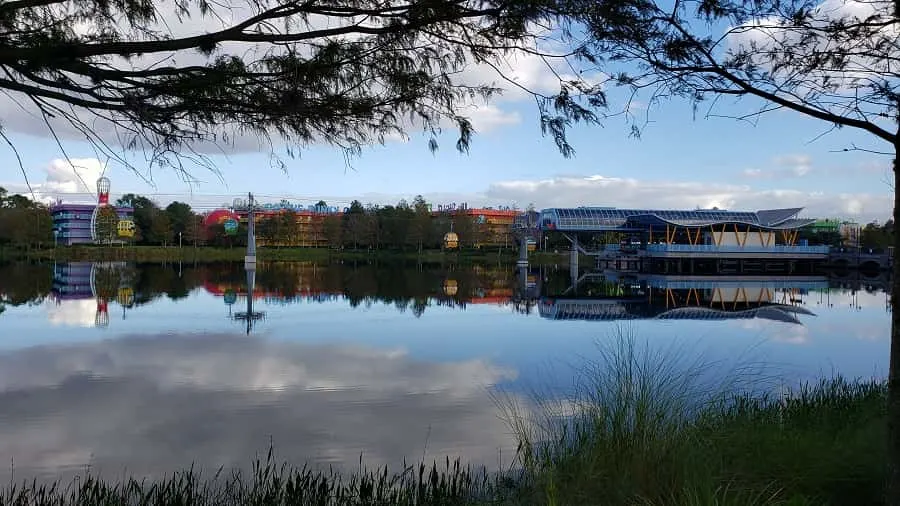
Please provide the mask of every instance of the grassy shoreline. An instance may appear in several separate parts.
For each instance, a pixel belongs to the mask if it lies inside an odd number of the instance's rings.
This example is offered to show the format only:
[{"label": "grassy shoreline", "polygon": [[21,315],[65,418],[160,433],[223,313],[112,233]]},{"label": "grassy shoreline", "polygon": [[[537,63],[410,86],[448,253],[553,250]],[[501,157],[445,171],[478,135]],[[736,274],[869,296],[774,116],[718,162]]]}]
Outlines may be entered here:
[{"label": "grassy shoreline", "polygon": [[254,463],[252,473],[202,473],[194,468],[161,480],[107,481],[94,477],[48,486],[26,481],[0,490],[0,505],[74,504],[225,505],[482,505],[741,506],[884,505],[886,413],[887,386],[883,380],[854,382],[837,377],[777,394],[745,394],[732,383],[724,390],[703,384],[693,371],[671,367],[667,357],[649,357],[627,345],[583,372],[589,374],[577,395],[565,400],[567,415],[547,404],[522,411],[507,409],[504,413],[521,445],[516,464],[511,469],[494,472],[461,466],[458,462],[421,463],[393,472],[383,468],[349,474],[292,467],[276,462],[272,453]]},{"label": "grassy shoreline", "polygon": [[[186,246],[182,248],[147,246],[109,247],[80,246],[22,252],[6,251],[0,257],[5,260],[24,259],[62,261],[121,261],[144,262],[175,262],[198,263],[244,261],[245,249],[240,247],[226,248]],[[324,262],[334,260],[375,260],[438,263],[515,263],[518,257],[514,251],[469,251],[455,252],[436,250],[426,250],[421,253],[413,251],[391,251],[337,250],[322,248],[258,248],[257,257],[259,261],[293,261]],[[555,253],[533,252],[528,256],[531,264],[568,264],[569,253]]]}]

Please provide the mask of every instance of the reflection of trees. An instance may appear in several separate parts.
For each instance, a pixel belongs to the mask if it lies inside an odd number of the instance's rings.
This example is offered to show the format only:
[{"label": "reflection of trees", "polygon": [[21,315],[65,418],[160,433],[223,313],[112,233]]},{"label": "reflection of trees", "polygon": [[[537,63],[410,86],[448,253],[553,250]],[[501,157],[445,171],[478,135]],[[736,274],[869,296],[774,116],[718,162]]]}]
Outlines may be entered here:
[{"label": "reflection of trees", "polygon": [[123,273],[118,267],[95,266],[94,271],[94,288],[96,292],[96,296],[103,299],[110,300],[115,298],[122,281]]},{"label": "reflection of trees", "polygon": [[[472,298],[496,288],[512,287],[513,269],[504,267],[464,267],[418,266],[399,263],[365,262],[322,265],[298,263],[262,263],[257,268],[257,290],[276,301],[285,302],[316,300],[318,294],[334,294],[346,298],[351,307],[368,306],[379,303],[393,306],[402,312],[409,311],[418,317],[432,304],[454,307],[464,307]],[[209,281],[241,291],[246,291],[243,268],[239,265],[228,264],[216,266],[206,273]],[[447,280],[454,280],[458,289],[452,294],[445,293],[444,286]]]},{"label": "reflection of trees", "polygon": [[13,306],[41,303],[50,292],[52,285],[52,266],[45,264],[12,263],[0,265],[0,306],[8,305]]},{"label": "reflection of trees", "polygon": [[[324,265],[305,263],[259,263],[256,278],[256,290],[271,301],[284,303],[321,301],[326,294],[345,298],[352,307],[380,304],[391,305],[399,311],[419,316],[431,305],[463,308],[473,299],[496,290],[512,289],[515,282],[513,269],[508,267],[416,265],[399,263],[367,262]],[[94,281],[98,296],[113,301],[123,283],[134,289],[134,305],[147,304],[162,296],[177,300],[188,296],[191,291],[207,284],[217,286],[216,290],[232,289],[239,293],[247,293],[246,274],[241,264],[224,263],[199,265],[157,264],[140,264],[127,269],[96,266]],[[53,271],[50,265],[11,264],[0,268],[0,302],[15,305],[27,302],[39,302],[51,292]],[[455,283],[455,290],[444,289]]]},{"label": "reflection of trees", "polygon": [[157,298],[165,296],[173,300],[186,298],[190,291],[203,284],[206,277],[202,268],[185,267],[179,268],[178,264],[141,264],[136,266],[133,285],[135,292],[135,304],[139,305],[148,303]]}]

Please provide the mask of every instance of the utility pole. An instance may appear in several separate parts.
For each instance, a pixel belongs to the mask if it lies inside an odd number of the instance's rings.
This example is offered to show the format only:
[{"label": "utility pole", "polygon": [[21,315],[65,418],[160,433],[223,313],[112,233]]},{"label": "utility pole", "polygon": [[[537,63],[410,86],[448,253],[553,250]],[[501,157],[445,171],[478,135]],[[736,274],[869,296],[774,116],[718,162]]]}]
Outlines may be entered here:
[{"label": "utility pole", "polygon": [[246,320],[246,332],[249,335],[255,322],[265,317],[265,313],[254,311],[253,304],[253,298],[255,290],[256,258],[255,227],[254,201],[252,193],[248,193],[248,224],[247,247],[245,259],[245,269],[247,277],[247,299],[246,312],[239,313],[235,314],[233,318],[237,320]]}]

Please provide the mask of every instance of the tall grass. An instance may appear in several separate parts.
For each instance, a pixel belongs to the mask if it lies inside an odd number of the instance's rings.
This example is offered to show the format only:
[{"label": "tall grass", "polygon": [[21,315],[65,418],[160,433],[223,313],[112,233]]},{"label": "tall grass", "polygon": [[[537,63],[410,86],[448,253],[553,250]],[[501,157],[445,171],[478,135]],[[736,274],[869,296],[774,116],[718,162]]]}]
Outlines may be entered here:
[{"label": "tall grass", "polygon": [[782,392],[758,366],[728,367],[690,357],[690,352],[639,345],[634,336],[621,334],[600,349],[599,358],[578,369],[575,393],[563,398],[541,397],[533,408],[503,402],[504,414],[520,441],[516,465],[503,472],[489,473],[446,459],[441,465],[420,463],[391,474],[386,468],[344,474],[276,463],[271,450],[247,472],[216,473],[208,477],[193,468],[156,481],[130,480],[111,482],[89,475],[67,485],[32,482],[11,485],[0,493],[0,506],[63,505],[322,505],[459,505],[764,506],[882,505],[885,453],[886,384],[878,381],[853,382],[836,377]]},{"label": "tall grass", "polygon": [[169,478],[157,481],[128,480],[120,482],[109,482],[87,474],[65,486],[58,484],[42,484],[34,481],[11,485],[0,494],[0,506],[59,505],[96,506],[129,505],[153,506],[160,505],[196,506],[229,505],[252,506],[287,505],[332,506],[377,506],[400,505],[444,506],[481,504],[499,496],[496,490],[489,487],[487,475],[462,467],[458,461],[445,460],[443,466],[421,464],[407,467],[400,473],[389,473],[386,467],[375,471],[364,471],[346,476],[333,470],[319,471],[306,467],[296,468],[277,463],[270,449],[265,460],[256,460],[249,474],[219,472],[207,477],[194,468],[175,473]]},{"label": "tall grass", "polygon": [[570,505],[874,505],[883,503],[886,384],[875,381],[853,383],[837,377],[777,394],[758,392],[771,389],[771,377],[756,367],[737,367],[719,381],[711,363],[689,360],[637,344],[633,336],[621,335],[602,348],[599,358],[580,370],[577,393],[553,406],[534,411],[508,407],[506,414],[519,438],[523,473],[518,502],[525,504]]}]

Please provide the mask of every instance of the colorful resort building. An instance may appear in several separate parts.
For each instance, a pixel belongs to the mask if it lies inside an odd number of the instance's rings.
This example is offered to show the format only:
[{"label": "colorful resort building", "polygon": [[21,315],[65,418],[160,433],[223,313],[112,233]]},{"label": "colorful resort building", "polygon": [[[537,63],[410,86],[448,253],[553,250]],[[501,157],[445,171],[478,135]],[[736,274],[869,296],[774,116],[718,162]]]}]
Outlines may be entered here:
[{"label": "colorful resort building", "polygon": [[[56,244],[60,246],[67,246],[81,244],[92,244],[96,242],[95,223],[95,212],[98,208],[97,204],[64,203],[59,201],[51,206],[51,212],[53,224],[53,228]],[[120,224],[124,225],[131,224],[133,237],[133,208],[109,206],[115,209]],[[120,237],[128,237],[128,232],[121,227],[117,227]]]},{"label": "colorful resort building", "polygon": [[[260,227],[268,220],[282,216],[287,213],[288,209],[261,208],[254,211],[254,215],[257,226],[256,230],[258,246],[325,247],[329,246],[325,232],[325,222],[327,217],[342,214],[332,208],[298,210],[290,209],[294,216],[296,226],[288,233],[280,233],[270,234]],[[204,218],[203,224],[208,238],[213,234],[223,232],[234,233],[240,225],[246,226],[249,218],[249,211],[245,208],[234,208],[230,209],[218,209],[207,214]],[[224,230],[215,230],[216,226],[223,226]]]},{"label": "colorful resort building", "polygon": [[[326,233],[326,221],[328,217],[341,216],[347,210],[334,207],[310,206],[303,208],[285,203],[259,205],[254,214],[256,223],[257,244],[261,246],[325,247],[331,246]],[[514,247],[516,243],[513,234],[512,226],[519,211],[506,209],[455,207],[446,209],[442,207],[431,212],[434,218],[444,216],[450,218],[445,232],[452,233],[452,218],[461,215],[469,216],[480,229],[478,247]],[[247,223],[249,212],[244,205],[235,205],[229,209],[218,209],[207,214],[204,218],[204,227],[209,238],[211,234],[227,232],[217,226],[236,231],[238,227]],[[282,233],[266,234],[262,228],[267,220],[281,216],[289,212],[293,213],[297,226],[292,229],[289,235]]]},{"label": "colorful resort building", "polygon": [[[85,204],[67,203],[57,200],[51,207],[54,239],[57,245],[65,246],[103,242],[107,244],[125,241],[135,237],[135,228],[132,216],[134,211],[132,207],[110,205],[110,179],[101,176],[96,182],[97,199],[96,203]],[[107,227],[107,223],[102,222],[105,211],[111,209],[115,214],[115,222],[112,229]]]}]

